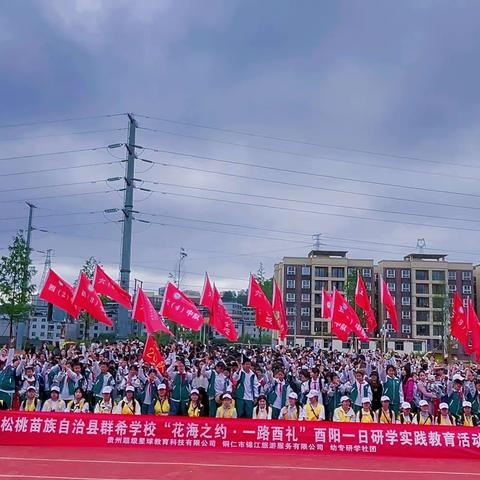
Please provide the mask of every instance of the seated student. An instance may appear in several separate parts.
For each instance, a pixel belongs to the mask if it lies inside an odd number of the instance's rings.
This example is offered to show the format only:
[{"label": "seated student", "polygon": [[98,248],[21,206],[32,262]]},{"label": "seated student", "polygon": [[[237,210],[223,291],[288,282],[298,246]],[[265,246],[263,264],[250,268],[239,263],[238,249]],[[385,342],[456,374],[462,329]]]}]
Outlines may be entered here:
[{"label": "seated student", "polygon": [[170,405],[167,393],[167,389],[166,385],[162,383],[157,387],[158,393],[158,397],[154,405],[154,414],[161,416],[168,416],[170,411]]},{"label": "seated student", "polygon": [[125,389],[125,397],[114,407],[113,414],[136,415],[141,415],[141,408],[139,403],[134,397],[135,392],[135,388],[131,385],[127,385]]},{"label": "seated student", "polygon": [[255,419],[268,420],[272,419],[272,407],[268,403],[266,395],[262,394],[257,398],[254,408],[252,418]]},{"label": "seated student", "polygon": [[200,402],[200,398],[198,389],[192,389],[190,393],[190,398],[187,404],[187,417],[198,417],[203,416],[204,407]]},{"label": "seated student", "polygon": [[316,390],[311,390],[307,395],[307,402],[304,407],[304,419],[308,421],[321,421],[325,420],[325,410],[323,405],[319,401],[319,392]]},{"label": "seated student", "polygon": [[86,401],[84,397],[84,393],[82,388],[78,387],[74,390],[74,399],[69,401],[66,407],[65,412],[78,413],[89,413],[89,405]]},{"label": "seated student", "polygon": [[341,403],[340,407],[336,408],[334,412],[333,419],[334,422],[355,422],[356,420],[355,413],[351,406],[351,402],[349,396],[342,396],[340,400]]},{"label": "seated student", "polygon": [[411,404],[408,402],[403,402],[401,405],[401,411],[399,415],[398,416],[398,423],[403,424],[412,424],[414,416],[411,411]]},{"label": "seated student", "polygon": [[429,405],[428,401],[424,400],[420,400],[419,404],[420,410],[416,415],[415,415],[412,423],[418,425],[432,425],[433,423],[433,416],[430,414],[429,409]]},{"label": "seated student", "polygon": [[370,398],[366,397],[365,396],[362,400],[362,407],[357,413],[356,417],[356,421],[360,423],[374,423],[375,419],[373,410],[371,408],[371,402]]},{"label": "seated student", "polygon": [[111,399],[112,388],[109,386],[107,386],[102,389],[102,400],[98,402],[95,406],[94,413],[112,414],[115,406],[115,402]]},{"label": "seated student", "polygon": [[26,412],[41,411],[41,401],[37,397],[37,391],[36,387],[32,385],[32,386],[27,387],[26,392],[26,396],[25,400],[21,403],[20,407],[20,411],[28,411]]},{"label": "seated student", "polygon": [[218,407],[216,414],[216,418],[237,418],[237,413],[236,409],[232,406],[232,397],[229,393],[225,393],[222,397],[222,405]]},{"label": "seated student", "polygon": [[45,401],[42,408],[42,411],[47,412],[64,412],[66,407],[64,401],[59,398],[60,388],[55,385],[50,388],[50,398]]},{"label": "seated student", "polygon": [[472,406],[471,402],[467,401],[463,401],[462,406],[462,412],[458,418],[457,425],[467,427],[475,427],[479,426],[479,420],[477,416],[472,413]]},{"label": "seated student", "polygon": [[452,426],[456,425],[456,419],[453,415],[449,413],[449,405],[444,402],[439,404],[439,412],[436,416],[434,421],[435,425],[445,425]]},{"label": "seated student", "polygon": [[299,405],[298,400],[298,396],[296,392],[292,392],[288,394],[287,405],[281,409],[279,419],[284,420],[302,420],[303,417],[302,410]]},{"label": "seated student", "polygon": [[390,398],[385,395],[381,397],[381,408],[375,413],[375,417],[376,423],[389,424],[396,423],[395,415],[394,411],[390,407]]}]

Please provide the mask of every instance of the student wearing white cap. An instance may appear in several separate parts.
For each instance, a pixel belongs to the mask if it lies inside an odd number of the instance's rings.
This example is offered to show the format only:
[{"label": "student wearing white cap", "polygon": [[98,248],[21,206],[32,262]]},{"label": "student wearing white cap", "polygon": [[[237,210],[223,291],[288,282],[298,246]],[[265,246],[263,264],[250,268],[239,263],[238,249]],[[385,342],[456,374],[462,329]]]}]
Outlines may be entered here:
[{"label": "student wearing white cap", "polygon": [[35,386],[32,385],[27,387],[26,392],[26,396],[25,400],[21,403],[20,407],[20,411],[28,411],[26,412],[41,411],[41,401],[37,397],[37,390]]},{"label": "student wearing white cap", "polygon": [[232,406],[232,397],[229,392],[222,395],[222,405],[218,407],[216,414],[216,418],[237,418],[237,413],[236,409]]},{"label": "student wearing white cap", "polygon": [[411,404],[408,402],[402,402],[401,407],[401,411],[399,415],[398,416],[398,423],[403,424],[412,424],[413,422],[414,416],[411,411],[412,409]]},{"label": "student wearing white cap", "polygon": [[141,415],[141,408],[139,403],[134,397],[135,392],[135,388],[131,385],[127,385],[125,389],[125,397],[114,407],[113,414],[134,415]]},{"label": "student wearing white cap", "polygon": [[319,401],[319,392],[316,390],[311,390],[307,395],[307,402],[304,407],[304,419],[308,421],[321,421],[325,420],[325,410],[323,405]]},{"label": "student wearing white cap", "polygon": [[458,418],[457,425],[467,427],[475,427],[479,426],[479,420],[477,416],[472,413],[472,406],[471,402],[467,401],[463,401],[462,406],[462,412]]},{"label": "student wearing white cap", "polygon": [[340,407],[336,408],[334,412],[333,419],[334,422],[355,422],[356,418],[355,413],[351,406],[351,399],[347,396],[343,396],[339,399],[341,404]]},{"label": "student wearing white cap", "polygon": [[154,414],[156,415],[165,416],[169,415],[170,409],[170,405],[168,397],[166,385],[162,383],[157,387],[158,393],[158,397],[154,406]]},{"label": "student wearing white cap", "polygon": [[433,417],[429,411],[429,405],[428,401],[424,400],[420,400],[419,404],[420,410],[415,416],[412,423],[418,425],[433,425]]},{"label": "student wearing white cap", "polygon": [[360,423],[374,423],[375,419],[374,417],[374,413],[371,408],[371,401],[369,397],[366,397],[362,398],[362,408],[357,412],[356,417],[356,421]]},{"label": "student wearing white cap", "polygon": [[112,399],[111,395],[112,391],[112,387],[106,385],[102,390],[102,400],[95,405],[94,413],[112,414],[115,404]]},{"label": "student wearing white cap", "polygon": [[299,405],[298,400],[298,395],[294,392],[289,392],[287,400],[287,404],[281,409],[279,419],[286,420],[303,420],[303,411]]},{"label": "student wearing white cap", "polygon": [[199,389],[192,389],[190,393],[190,398],[187,405],[187,417],[198,417],[203,416],[204,406],[200,402]]},{"label": "student wearing white cap", "polygon": [[396,419],[394,410],[390,406],[390,398],[384,394],[381,398],[381,407],[375,414],[376,423],[388,424],[392,424],[396,423]]},{"label": "student wearing white cap", "polygon": [[66,406],[64,401],[59,398],[60,388],[55,385],[51,387],[50,394],[50,398],[45,401],[42,408],[42,411],[47,412],[64,412]]},{"label": "student wearing white cap", "polygon": [[434,423],[436,425],[441,425],[454,426],[456,423],[456,419],[453,415],[449,413],[449,405],[444,402],[439,404],[439,413],[436,415]]}]

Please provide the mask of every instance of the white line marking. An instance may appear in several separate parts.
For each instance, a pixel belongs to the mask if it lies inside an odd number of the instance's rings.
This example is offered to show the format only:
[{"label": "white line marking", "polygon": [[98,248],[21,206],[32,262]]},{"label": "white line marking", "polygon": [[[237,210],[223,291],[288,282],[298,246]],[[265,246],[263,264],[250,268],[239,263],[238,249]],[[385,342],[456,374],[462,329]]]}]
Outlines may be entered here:
[{"label": "white line marking", "polygon": [[[294,470],[336,472],[346,472],[353,473],[357,472],[366,473],[382,473],[405,474],[430,475],[471,476],[480,477],[480,472],[464,472],[442,471],[416,470],[371,469],[357,468],[335,468],[331,467],[270,465],[225,464],[190,462],[130,461],[112,460],[102,460],[82,459],[40,458],[28,457],[28,462],[36,461],[43,462],[50,462],[108,464],[136,465],[167,466],[207,467],[216,468],[234,468],[253,469],[276,470]],[[25,457],[0,457],[0,460],[20,461],[25,462]],[[77,480],[76,477],[56,477],[59,478],[68,478],[68,480]],[[96,480],[118,480],[116,479],[93,479]],[[5,475],[0,475],[0,478],[5,477]],[[79,479],[78,480],[92,480],[90,479]],[[131,479],[118,479],[121,480],[133,480]],[[47,478],[57,478],[55,477],[44,477]],[[142,479],[145,480],[153,480],[151,479]]]}]

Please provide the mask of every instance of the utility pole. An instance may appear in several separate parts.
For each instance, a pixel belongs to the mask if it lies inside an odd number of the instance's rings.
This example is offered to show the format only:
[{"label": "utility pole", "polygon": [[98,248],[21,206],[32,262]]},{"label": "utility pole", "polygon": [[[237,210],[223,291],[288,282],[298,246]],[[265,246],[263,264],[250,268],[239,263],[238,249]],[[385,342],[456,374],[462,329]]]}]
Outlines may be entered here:
[{"label": "utility pole", "polygon": [[[132,114],[128,113],[128,136],[126,145],[127,154],[126,159],[125,178],[125,187],[123,211],[123,220],[121,254],[120,284],[124,290],[129,291],[130,276],[131,270],[131,249],[132,237],[133,207],[133,202],[135,162],[135,140],[137,123]],[[118,313],[117,332],[117,336],[121,338],[126,338],[132,333],[129,313],[126,308],[119,306]]]},{"label": "utility pole", "polygon": [[[31,246],[31,237],[33,229],[33,211],[36,207],[33,203],[26,202],[29,208],[28,224],[27,231],[26,243],[28,260],[27,261],[27,270],[30,264]],[[24,338],[26,334],[26,327],[29,323],[24,320],[20,320],[17,325],[16,340],[16,348],[19,350],[23,348]],[[26,280],[23,287],[27,288]],[[12,332],[10,332],[10,336],[12,336]],[[25,278],[27,277],[25,274]]]},{"label": "utility pole", "polygon": [[[181,275],[181,269],[184,259],[188,256],[185,250],[182,246],[180,249],[178,263],[178,270],[175,275],[176,285],[178,289],[180,289]],[[173,327],[174,331],[174,336],[177,341],[177,333],[178,327],[177,323],[174,323]]]}]

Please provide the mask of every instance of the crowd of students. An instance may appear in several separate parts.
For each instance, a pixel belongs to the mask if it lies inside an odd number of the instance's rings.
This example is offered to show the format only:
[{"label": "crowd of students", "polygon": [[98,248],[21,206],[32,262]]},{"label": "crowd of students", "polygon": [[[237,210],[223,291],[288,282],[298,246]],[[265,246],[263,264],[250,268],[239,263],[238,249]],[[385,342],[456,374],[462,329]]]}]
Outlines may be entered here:
[{"label": "crowd of students", "polygon": [[83,344],[51,348],[30,349],[20,354],[6,347],[0,353],[0,408],[33,411],[141,415],[176,415],[194,417],[242,418],[373,423],[399,423],[406,424],[479,426],[480,392],[480,369],[474,364],[453,361],[448,364],[437,364],[434,358],[372,351],[362,353],[327,351],[307,348],[195,345],[190,342],[173,343],[163,348],[166,366],[162,371],[142,361],[143,344],[137,340],[110,344],[92,343],[88,348]]}]

